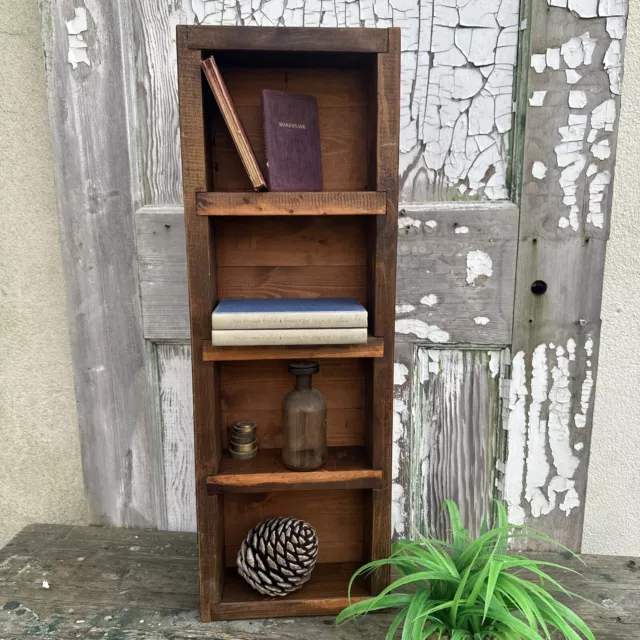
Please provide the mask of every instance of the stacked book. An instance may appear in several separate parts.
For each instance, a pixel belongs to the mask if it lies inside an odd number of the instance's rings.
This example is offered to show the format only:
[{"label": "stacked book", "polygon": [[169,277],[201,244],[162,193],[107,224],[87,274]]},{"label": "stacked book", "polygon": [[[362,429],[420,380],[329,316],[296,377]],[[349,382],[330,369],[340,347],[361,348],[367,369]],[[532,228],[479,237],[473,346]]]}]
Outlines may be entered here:
[{"label": "stacked book", "polygon": [[361,344],[367,342],[367,311],[355,298],[315,298],[311,299],[225,299],[218,304],[212,315],[212,345],[217,346],[317,345]]}]

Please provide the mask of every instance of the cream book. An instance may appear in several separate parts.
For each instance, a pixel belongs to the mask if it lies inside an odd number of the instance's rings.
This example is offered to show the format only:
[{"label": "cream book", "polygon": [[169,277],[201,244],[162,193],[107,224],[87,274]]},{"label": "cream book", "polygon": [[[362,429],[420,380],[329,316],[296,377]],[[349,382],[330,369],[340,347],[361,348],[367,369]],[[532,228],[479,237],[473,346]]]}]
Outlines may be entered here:
[{"label": "cream book", "polygon": [[366,328],[331,328],[327,329],[274,329],[220,330],[212,330],[212,346],[267,346],[290,345],[337,345],[366,343],[368,336]]},{"label": "cream book", "polygon": [[301,299],[283,298],[271,299],[225,299],[220,302],[212,313],[212,330],[275,329],[366,328],[368,323],[367,310],[354,298],[305,298]]}]

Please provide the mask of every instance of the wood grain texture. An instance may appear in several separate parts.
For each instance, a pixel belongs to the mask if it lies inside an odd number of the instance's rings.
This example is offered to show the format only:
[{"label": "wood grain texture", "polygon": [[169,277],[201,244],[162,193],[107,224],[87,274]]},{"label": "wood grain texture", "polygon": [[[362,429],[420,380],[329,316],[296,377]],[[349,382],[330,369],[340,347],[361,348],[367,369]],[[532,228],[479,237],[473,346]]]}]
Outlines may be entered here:
[{"label": "wood grain texture", "polygon": [[349,267],[366,265],[366,231],[358,217],[334,217],[326,218],[310,217],[287,219],[268,217],[253,217],[247,218],[233,218],[215,219],[214,226],[217,265],[221,267],[308,267]]},{"label": "wood grain texture", "polygon": [[267,215],[297,216],[320,215],[381,215],[385,213],[386,198],[384,194],[373,192],[348,192],[248,193],[210,192],[197,194],[197,211],[198,215],[217,216],[244,216]]},{"label": "wood grain texture", "polygon": [[[523,522],[546,533],[578,552],[581,546],[593,408],[593,388],[597,378],[602,282],[609,225],[620,97],[614,90],[603,60],[613,44],[624,52],[624,38],[612,42],[606,18],[584,19],[570,11],[535,0],[531,8],[531,32],[525,59],[588,33],[593,53],[573,63],[581,78],[575,86],[565,82],[565,62],[560,70],[547,69],[540,74],[529,68],[525,77],[527,98],[535,91],[547,91],[542,106],[520,106],[523,146],[521,207],[513,335],[514,376],[518,373],[519,393],[514,379],[512,414],[509,423],[510,444],[505,483],[507,500],[512,521]],[[543,163],[547,170],[543,177],[534,177],[534,163]],[[624,23],[627,6],[621,1],[614,11]],[[546,293],[534,292],[531,285],[538,280],[547,284]],[[595,141],[600,149],[608,145],[608,152],[602,155],[591,143]],[[536,397],[522,395],[535,389]],[[572,207],[571,190],[575,189],[575,202]],[[538,547],[539,543],[529,541],[523,544]],[[569,132],[570,117],[576,130]]]},{"label": "wood grain texture", "polygon": [[[371,415],[371,442],[369,452],[373,467],[384,471],[382,488],[371,492],[371,536],[368,540],[368,558],[373,561],[390,555],[391,545],[392,430],[392,423],[396,281],[396,265],[398,226],[398,176],[400,108],[400,62],[401,36],[399,27],[389,30],[389,51],[376,57],[376,95],[377,111],[375,143],[376,155],[375,170],[376,190],[385,192],[387,200],[386,215],[375,219],[375,231],[372,239],[370,259],[372,269],[369,295],[370,331],[385,340],[385,356],[371,361],[372,374],[369,395]],[[382,568],[370,576],[371,593],[379,593],[388,583],[390,577],[387,568]]]},{"label": "wood grain texture", "polygon": [[388,33],[386,29],[349,30],[328,28],[324,30],[322,38],[318,38],[317,30],[310,28],[290,28],[283,32],[275,28],[264,27],[249,35],[245,29],[226,26],[222,28],[191,26],[188,31],[189,48],[200,49],[236,50],[241,40],[243,49],[265,51],[318,51],[323,52],[330,51],[372,53],[388,51]]},{"label": "wood grain texture", "polygon": [[370,336],[367,343],[358,345],[329,345],[307,346],[276,346],[254,347],[213,347],[208,340],[204,342],[203,355],[205,361],[231,361],[254,360],[269,360],[329,358],[333,359],[350,358],[380,358],[384,356],[384,339]]},{"label": "wood grain texture", "polygon": [[176,340],[186,341],[190,339],[188,304],[188,291],[185,246],[184,216],[182,207],[149,207],[139,208],[134,215],[135,225],[144,335],[147,340],[161,341]]},{"label": "wood grain texture", "polygon": [[166,507],[167,513],[167,528],[172,531],[196,531],[195,478],[194,458],[193,405],[191,371],[191,345],[169,344],[158,344],[156,348],[158,373],[158,380],[162,433]]},{"label": "wood grain texture", "polygon": [[[226,64],[224,57],[218,56],[228,88],[260,166],[266,169],[266,164],[261,95],[263,88],[312,95],[317,98],[322,158],[323,185],[325,191],[370,192],[373,187],[367,183],[368,161],[366,134],[368,121],[366,93],[370,77],[367,69],[340,69],[328,61],[325,68],[286,66],[281,62],[274,68],[257,68],[250,63],[240,64],[233,60]],[[215,192],[251,192],[251,185],[229,132],[218,110],[212,108],[208,113],[212,128],[213,168]],[[296,65],[289,58],[284,64]],[[326,199],[328,195],[319,195]]]},{"label": "wood grain texture", "polygon": [[[442,330],[449,336],[444,342],[475,345],[509,344],[511,339],[517,246],[518,208],[511,204],[461,204],[454,205],[404,205],[401,211],[398,250],[397,320],[407,324],[413,322]],[[482,274],[470,281],[469,261],[483,259],[490,268],[490,276]],[[402,328],[399,322],[398,331],[411,331],[411,325]]]},{"label": "wood grain texture", "polygon": [[224,495],[225,552],[226,566],[235,566],[237,553],[243,540],[251,528],[266,518],[278,517],[283,514],[306,521],[316,530],[319,542],[318,563],[335,562],[354,562],[363,560],[364,510],[364,495],[366,491],[324,490],[320,491],[288,491],[264,493]]},{"label": "wood grain texture", "polygon": [[[222,422],[225,428],[223,434],[223,447],[227,448],[228,438],[228,429],[238,420],[251,419],[257,423],[257,437],[261,449],[279,449],[282,445],[282,412],[281,407],[270,409],[252,409],[248,407],[243,409],[227,410],[222,410]],[[347,446],[352,447],[364,446],[365,420],[365,413],[363,408],[336,408],[327,410],[327,427],[328,447]]]},{"label": "wood grain texture", "polygon": [[[358,624],[346,624],[336,629],[333,617],[299,618],[292,625],[291,618],[257,620],[249,624],[242,622],[201,623],[199,619],[197,573],[197,538],[195,534],[98,527],[76,527],[65,525],[31,525],[18,534],[0,553],[0,625],[6,637],[40,637],[44,628],[59,637],[125,637],[132,640],[173,640],[187,637],[196,640],[204,640],[216,635],[231,640],[280,640],[289,637],[323,640],[355,640],[383,638],[396,613],[379,613],[365,618]],[[536,557],[578,570],[573,574],[553,569],[552,573],[568,589],[586,597],[565,602],[588,623],[598,640],[616,640],[640,637],[640,559],[631,557],[583,556],[584,563],[558,554],[535,554]],[[315,613],[335,614],[335,610],[326,610],[328,599],[340,607],[352,566],[318,565],[309,587],[317,597]],[[243,585],[229,568],[225,582],[231,589],[222,598],[237,610],[247,597],[262,598],[255,591],[248,595],[242,592]],[[296,594],[268,602],[268,607],[288,605]],[[356,597],[367,595],[364,585],[356,583],[354,587]],[[42,577],[45,573],[52,588],[42,589]],[[271,616],[272,609],[261,615]]]},{"label": "wood grain texture", "polygon": [[450,526],[447,515],[442,513],[443,499],[455,500],[460,510],[463,522],[473,538],[478,536],[483,515],[491,516],[495,487],[496,448],[500,421],[500,351],[456,350],[419,348],[417,352],[415,388],[413,392],[412,425],[410,444],[409,496],[410,538],[428,534],[444,540],[450,538]]},{"label": "wood grain texture", "polygon": [[140,285],[135,265],[136,249],[132,214],[137,205],[138,191],[134,146],[130,148],[133,106],[129,102],[133,85],[132,68],[125,63],[125,52],[133,48],[129,4],[124,2],[121,11],[108,12],[109,18],[97,25],[90,10],[84,37],[93,54],[99,39],[101,55],[94,55],[91,66],[81,63],[75,70],[69,62],[69,36],[65,22],[74,17],[72,3],[42,2],[43,31],[52,138],[62,254],[86,494],[89,522],[121,526],[166,527],[161,440],[153,406],[152,372],[147,364],[139,291]]},{"label": "wood grain texture", "polygon": [[382,480],[382,471],[371,469],[364,448],[346,448],[330,448],[326,464],[320,470],[299,472],[289,470],[283,465],[281,449],[260,449],[256,457],[250,460],[237,460],[227,452],[223,453],[218,474],[207,479],[210,493],[255,493],[276,491],[340,489],[342,490],[379,488]]},{"label": "wood grain texture", "polygon": [[216,365],[205,363],[202,356],[202,341],[209,337],[211,311],[216,294],[213,248],[208,219],[195,215],[195,196],[197,192],[207,190],[205,135],[204,131],[202,86],[199,51],[187,49],[186,29],[179,27],[177,31],[180,120],[187,256],[191,325],[194,438],[196,484],[197,525],[199,548],[201,618],[204,622],[210,619],[212,605],[221,601],[223,581],[223,520],[220,499],[207,493],[206,476],[216,472],[221,450],[220,410],[215,401],[215,395],[219,387]]}]

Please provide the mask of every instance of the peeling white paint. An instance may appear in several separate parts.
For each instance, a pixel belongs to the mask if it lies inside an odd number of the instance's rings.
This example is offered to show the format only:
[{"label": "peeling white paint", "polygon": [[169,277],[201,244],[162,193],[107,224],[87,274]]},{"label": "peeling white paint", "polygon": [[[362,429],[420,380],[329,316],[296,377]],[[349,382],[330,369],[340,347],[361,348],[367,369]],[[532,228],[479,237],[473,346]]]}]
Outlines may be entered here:
[{"label": "peeling white paint", "polygon": [[548,48],[546,52],[546,66],[554,70],[558,70],[560,67],[560,48]]},{"label": "peeling white paint", "polygon": [[437,221],[433,220],[429,220],[424,223],[425,225],[426,226],[432,229],[435,229],[437,226]]},{"label": "peeling white paint", "polygon": [[605,54],[603,61],[605,69],[609,75],[610,89],[613,94],[620,95],[620,91],[622,78],[622,62],[620,41],[614,39],[611,42]]},{"label": "peeling white paint", "polygon": [[435,325],[430,325],[423,321],[418,319],[408,318],[397,320],[395,326],[396,333],[407,334],[413,334],[422,339],[426,339],[435,343],[444,343],[449,341],[450,337],[449,333],[441,329]]},{"label": "peeling white paint", "polygon": [[406,377],[408,374],[408,369],[405,364],[399,363],[394,363],[394,385],[403,385],[406,381]]},{"label": "peeling white paint", "polygon": [[576,13],[582,18],[593,18],[598,16],[598,0],[568,0],[568,9]]},{"label": "peeling white paint", "polygon": [[610,132],[613,130],[616,119],[616,105],[614,99],[608,99],[603,102],[592,110],[591,121],[591,125],[594,129],[601,130],[603,129]]},{"label": "peeling white paint", "polygon": [[580,442],[574,444],[574,449],[577,451],[581,451],[584,447],[584,443]]},{"label": "peeling white paint", "polygon": [[574,84],[578,82],[582,77],[580,74],[573,69],[566,69],[565,72],[567,84]]},{"label": "peeling white paint", "polygon": [[578,37],[573,37],[561,46],[561,53],[566,65],[569,69],[575,69],[583,64],[587,66],[591,64],[596,45],[596,39],[590,37],[589,31]]},{"label": "peeling white paint", "polygon": [[490,321],[488,317],[482,316],[476,316],[478,317],[474,317],[474,320],[475,324],[480,325],[487,325]]},{"label": "peeling white paint", "polygon": [[513,356],[511,371],[512,376],[509,390],[509,412],[507,425],[508,433],[507,445],[508,449],[504,480],[504,499],[507,504],[509,524],[518,525],[524,524],[525,513],[521,503],[523,488],[525,464],[526,402],[527,393],[525,363],[524,351],[520,351]]},{"label": "peeling white paint", "polygon": [[459,226],[454,229],[455,234],[466,234],[469,232],[469,228],[466,226]]},{"label": "peeling white paint", "polygon": [[611,150],[608,139],[592,145],[590,149],[593,156],[601,160],[604,160],[610,157],[611,153]]},{"label": "peeling white paint", "polygon": [[570,108],[580,109],[585,107],[587,103],[587,99],[585,91],[569,91],[569,104]]},{"label": "peeling white paint", "polygon": [[467,273],[466,280],[468,284],[474,285],[477,278],[481,276],[491,277],[493,273],[491,257],[486,253],[480,250],[473,250],[468,252],[466,257]]},{"label": "peeling white paint", "polygon": [[540,180],[545,178],[547,171],[547,167],[543,162],[539,161],[534,161],[532,168],[532,173],[533,177]]},{"label": "peeling white paint", "polygon": [[398,225],[400,230],[407,229],[413,227],[419,229],[422,223],[422,221],[418,219],[411,218],[410,216],[400,216],[398,219]]},{"label": "peeling white paint", "polygon": [[546,54],[532,54],[531,59],[531,66],[537,73],[541,73],[545,70],[547,62]]},{"label": "peeling white paint", "polygon": [[601,171],[594,176],[589,185],[589,208],[587,216],[587,223],[599,228],[603,228],[604,224],[604,211],[602,207],[602,203],[605,189],[611,183],[611,173],[608,171]]},{"label": "peeling white paint", "polygon": [[438,303],[438,299],[437,295],[433,294],[429,294],[421,298],[420,303],[423,305],[429,306],[430,307]]},{"label": "peeling white paint", "polygon": [[600,17],[619,16],[626,16],[628,7],[628,0],[600,0],[599,8],[598,12]]},{"label": "peeling white paint", "polygon": [[622,39],[626,32],[626,21],[625,17],[621,16],[617,16],[615,17],[608,17],[606,21],[606,28],[607,32],[612,39]]},{"label": "peeling white paint", "polygon": [[396,315],[400,315],[404,314],[409,313],[415,310],[414,306],[410,304],[400,304],[395,306]]},{"label": "peeling white paint", "polygon": [[546,453],[547,441],[547,421],[541,419],[541,411],[543,406],[548,400],[548,368],[546,352],[546,344],[541,344],[534,350],[532,358],[531,401],[528,414],[528,433],[527,444],[526,485],[525,496],[531,507],[532,517],[538,517],[551,511],[551,506],[548,499],[543,492],[550,469]]},{"label": "peeling white paint", "polygon": [[394,482],[392,485],[392,511],[391,515],[392,523],[392,530],[395,537],[402,538],[405,536],[405,527],[404,516],[406,508],[406,498],[404,488],[400,483]]},{"label": "peeling white paint", "polygon": [[71,65],[73,69],[77,69],[79,64],[83,63],[90,66],[91,64],[88,54],[88,45],[82,34],[88,30],[87,8],[83,7],[75,7],[75,17],[71,20],[66,22],[66,26],[68,34],[68,61]]},{"label": "peeling white paint", "polygon": [[546,97],[547,91],[533,91],[531,96],[529,99],[529,106],[543,106],[545,97]]},{"label": "peeling white paint", "polygon": [[[501,356],[500,352],[496,351],[490,351],[489,369],[494,379],[500,372],[500,368]],[[496,461],[501,463],[502,465],[502,461]],[[504,472],[504,469],[501,470]]]}]

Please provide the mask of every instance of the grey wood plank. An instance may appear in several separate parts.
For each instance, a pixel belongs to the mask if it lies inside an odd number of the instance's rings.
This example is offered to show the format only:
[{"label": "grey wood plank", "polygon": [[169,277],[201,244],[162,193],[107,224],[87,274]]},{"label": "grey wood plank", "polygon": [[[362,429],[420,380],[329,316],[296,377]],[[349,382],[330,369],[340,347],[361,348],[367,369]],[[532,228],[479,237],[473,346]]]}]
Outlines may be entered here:
[{"label": "grey wood plank", "polygon": [[443,343],[481,345],[508,345],[511,337],[517,242],[518,208],[511,204],[456,204],[441,205],[404,205],[401,210],[398,253],[396,333]]},{"label": "grey wood plank", "polygon": [[500,376],[503,365],[501,351],[418,348],[417,355],[413,399],[409,482],[411,537],[419,535],[433,535],[441,539],[449,537],[449,519],[442,511],[443,500],[450,499],[457,503],[464,523],[474,538],[478,535],[483,515],[491,517],[492,501],[495,496],[495,477],[500,407]]},{"label": "grey wood plank", "polygon": [[152,341],[189,340],[190,336],[184,221],[183,208],[171,206],[160,207],[146,206],[138,210],[135,215],[135,222],[142,310],[145,338]]},{"label": "grey wood plank", "polygon": [[91,4],[74,8],[73,3],[48,1],[42,2],[43,26],[50,111],[61,240],[82,451],[85,486],[90,522],[131,526],[165,526],[165,515],[160,442],[153,417],[146,363],[133,224],[137,187],[135,161],[131,163],[129,89],[131,66],[125,65],[123,53],[131,48],[131,29],[127,3],[102,7]]},{"label": "grey wood plank", "polygon": [[[3,637],[88,638],[151,640],[224,637],[229,640],[317,638],[321,640],[337,638],[346,640],[383,638],[393,616],[387,613],[367,617],[359,622],[336,627],[332,618],[308,618],[208,623],[198,621],[197,545],[195,534],[94,527],[76,527],[61,525],[33,525],[24,529],[0,553],[0,625]],[[640,559],[627,557],[584,556],[585,564],[560,554],[533,554],[539,558],[549,560],[579,571],[581,575],[552,571],[568,589],[578,592],[591,601],[571,600],[569,605],[589,623],[598,640],[617,640],[621,638],[640,638]],[[47,580],[48,590],[42,587],[43,580]]]},{"label": "grey wood plank", "polygon": [[[399,338],[443,341],[454,344],[493,345],[508,345],[511,338],[517,238],[518,208],[510,204],[405,205],[401,210],[398,251],[396,332]],[[189,340],[189,334],[183,218],[179,207],[143,207],[135,215],[145,337],[152,340]],[[477,271],[472,270],[475,261],[479,265]]]},{"label": "grey wood plank", "polygon": [[169,344],[157,344],[160,404],[164,461],[165,493],[167,516],[167,528],[172,531],[196,531],[195,476],[194,452],[193,409],[191,370],[191,345]]},{"label": "grey wood plank", "polygon": [[[511,522],[524,522],[547,533],[577,551],[581,545],[598,352],[603,271],[609,224],[620,97],[615,75],[606,72],[611,49],[623,52],[627,3],[599,2],[599,17],[585,16],[585,4],[572,11],[536,0],[532,4],[529,48],[523,53],[526,64],[542,64],[539,72],[530,67],[523,78],[528,105],[521,104],[522,187],[513,338],[513,359],[505,491]],[[559,63],[543,69],[557,54]],[[522,545],[538,547],[546,545],[529,541]],[[619,25],[612,29],[611,18]]]}]

